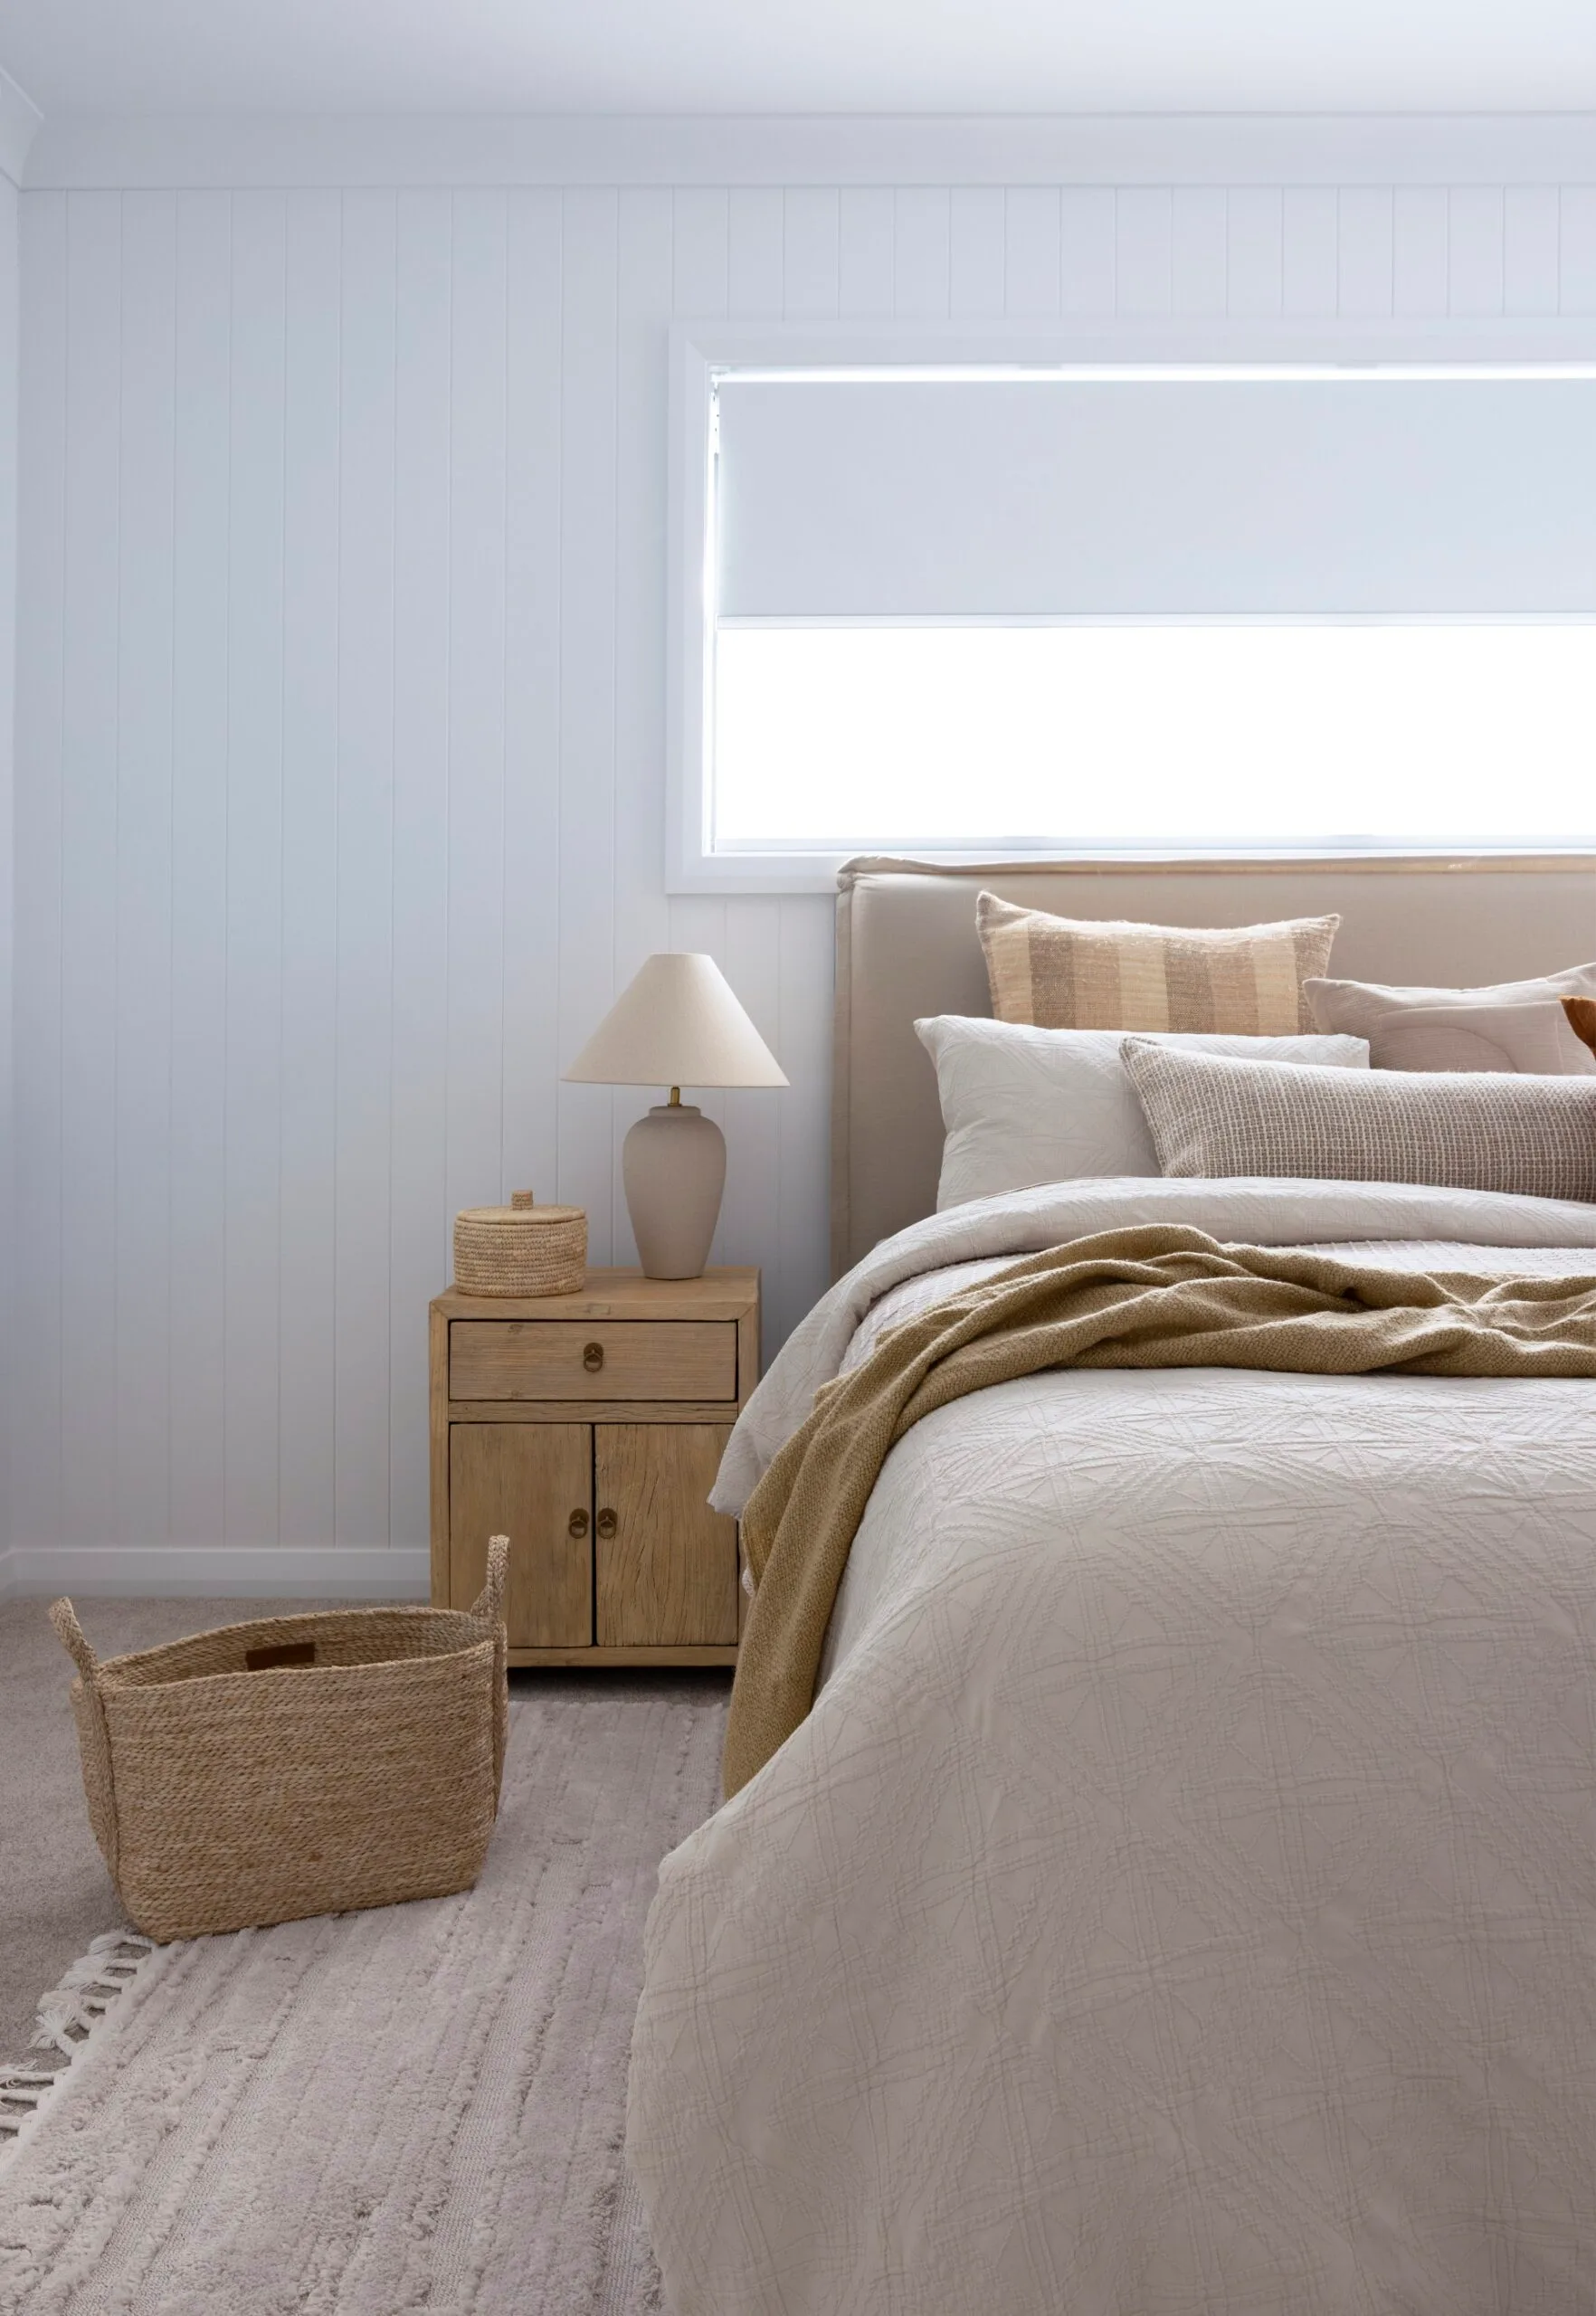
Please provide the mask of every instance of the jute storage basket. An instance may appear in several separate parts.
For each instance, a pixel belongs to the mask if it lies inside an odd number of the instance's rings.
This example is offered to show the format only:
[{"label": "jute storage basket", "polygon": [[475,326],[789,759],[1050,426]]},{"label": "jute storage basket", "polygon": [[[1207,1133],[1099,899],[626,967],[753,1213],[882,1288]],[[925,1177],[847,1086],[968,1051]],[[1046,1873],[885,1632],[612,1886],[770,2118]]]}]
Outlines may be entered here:
[{"label": "jute storage basket", "polygon": [[483,1865],[496,1818],[508,1719],[503,1601],[508,1544],[491,1540],[486,1587],[470,1610],[394,1608],[323,1612],[246,1622],[106,1661],[95,1658],[68,1599],[53,1603],[51,1621],[80,1668],[71,1691],[91,1827],[131,1923],[157,1941],[451,1894],[472,1886]]},{"label": "jute storage basket", "polygon": [[532,1191],[513,1191],[511,1207],[466,1210],[457,1215],[454,1227],[454,1285],[463,1293],[486,1296],[550,1296],[581,1291],[586,1278],[586,1215],[580,1208],[536,1205]]}]

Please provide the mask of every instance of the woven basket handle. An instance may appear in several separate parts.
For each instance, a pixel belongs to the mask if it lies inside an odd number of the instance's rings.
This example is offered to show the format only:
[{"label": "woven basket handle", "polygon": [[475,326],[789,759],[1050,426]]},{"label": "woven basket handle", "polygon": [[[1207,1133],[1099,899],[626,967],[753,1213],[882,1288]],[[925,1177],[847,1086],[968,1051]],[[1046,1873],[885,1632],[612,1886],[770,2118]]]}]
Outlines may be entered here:
[{"label": "woven basket handle", "polygon": [[87,1685],[92,1685],[98,1668],[98,1660],[82,1630],[70,1599],[63,1597],[54,1601],[48,1611],[50,1620],[58,1637],[74,1660]]},{"label": "woven basket handle", "polygon": [[112,1751],[103,1695],[99,1681],[100,1662],[83,1632],[69,1598],[56,1599],[48,1611],[52,1626],[79,1669],[85,1713],[80,1726],[83,1780],[91,1827],[112,1878],[116,1883],[119,1858],[119,1833],[116,1804]]},{"label": "woven basket handle", "polygon": [[503,1604],[507,1573],[509,1540],[503,1534],[491,1537],[489,1542],[486,1582],[469,1613],[477,1620],[497,1627],[503,1622]]}]

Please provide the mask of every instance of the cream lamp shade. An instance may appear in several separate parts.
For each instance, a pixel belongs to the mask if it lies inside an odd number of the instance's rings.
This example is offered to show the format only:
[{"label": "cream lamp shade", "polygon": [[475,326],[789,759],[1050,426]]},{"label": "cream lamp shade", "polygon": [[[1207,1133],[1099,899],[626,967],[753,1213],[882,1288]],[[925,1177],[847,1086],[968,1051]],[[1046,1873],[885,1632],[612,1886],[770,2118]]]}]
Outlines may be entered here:
[{"label": "cream lamp shade", "polygon": [[645,962],[564,1076],[575,1082],[717,1087],[785,1087],[788,1082],[713,959],[706,954],[669,953],[653,954]]},{"label": "cream lamp shade", "polygon": [[623,1146],[622,1172],[628,1206],[644,1275],[666,1278],[698,1277],[708,1260],[724,1187],[726,1148],[719,1126],[679,1098],[680,1087],[781,1087],[787,1079],[711,957],[699,954],[660,953],[648,958],[563,1076],[571,1082],[668,1087],[671,1097],[632,1125]]}]

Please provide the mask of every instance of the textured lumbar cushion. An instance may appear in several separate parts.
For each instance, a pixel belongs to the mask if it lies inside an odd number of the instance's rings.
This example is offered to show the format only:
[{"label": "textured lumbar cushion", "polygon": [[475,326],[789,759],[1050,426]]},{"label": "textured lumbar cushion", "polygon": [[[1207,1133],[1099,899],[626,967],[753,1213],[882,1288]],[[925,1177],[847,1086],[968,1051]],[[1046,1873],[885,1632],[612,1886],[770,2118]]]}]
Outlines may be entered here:
[{"label": "textured lumbar cushion", "polygon": [[[915,1028],[935,1063],[945,1132],[937,1208],[1049,1182],[1101,1176],[1155,1177],[1160,1164],[1120,1052],[1122,1038],[1118,1030],[1058,1030],[955,1015],[917,1020]],[[1363,1039],[1332,1035],[1270,1038],[1198,1035],[1170,1038],[1176,1049],[1248,1055],[1294,1064],[1366,1068],[1369,1049]]]},{"label": "textured lumbar cushion", "polygon": [[1302,992],[1305,979],[1323,974],[1340,918],[1333,916],[1237,928],[1197,929],[1064,918],[1011,904],[984,890],[978,896],[977,920],[987,964],[993,1012],[1000,1020],[1050,1028],[1279,1035],[1311,1030],[1315,1026]]},{"label": "textured lumbar cushion", "polygon": [[1596,1200],[1596,1079],[1559,1076],[1531,1077],[1488,1074],[1423,1073],[1296,1067],[1179,1051],[1146,1039],[1126,1039],[1121,1049],[1165,1176],[1221,1177],[1249,1176],[1410,1182],[1580,1200]]},{"label": "textured lumbar cushion", "polygon": [[1560,1001],[1564,994],[1596,997],[1596,965],[1585,965],[1538,980],[1476,988],[1409,988],[1310,977],[1304,991],[1317,1028],[1367,1038],[1374,1068],[1416,1071],[1510,1072],[1536,1075],[1596,1075],[1596,1056],[1585,1048],[1564,1015]]}]

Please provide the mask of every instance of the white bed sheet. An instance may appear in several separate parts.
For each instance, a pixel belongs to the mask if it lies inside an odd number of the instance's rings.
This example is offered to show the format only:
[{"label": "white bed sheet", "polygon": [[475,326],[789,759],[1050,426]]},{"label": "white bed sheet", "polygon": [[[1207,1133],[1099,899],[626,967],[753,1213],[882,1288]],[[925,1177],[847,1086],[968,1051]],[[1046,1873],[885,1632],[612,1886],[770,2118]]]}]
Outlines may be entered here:
[{"label": "white bed sheet", "polygon": [[[1596,2306],[1596,1385],[1562,1381],[1297,1376],[1193,1371],[1047,1372],[955,1402],[916,1427],[889,1457],[853,1547],[813,1712],[759,1776],[664,1863],[634,2046],[628,2142],[677,2316],[1564,2316]],[[1238,1241],[1325,1244],[1403,1267],[1596,1273],[1596,1214],[1548,1202],[1374,1185],[1081,1183],[951,1211],[887,1242],[822,1302],[772,1368],[729,1452],[717,1498],[734,1509],[826,1378],[909,1306],[1030,1248],[1123,1222],[1178,1218]]]}]

